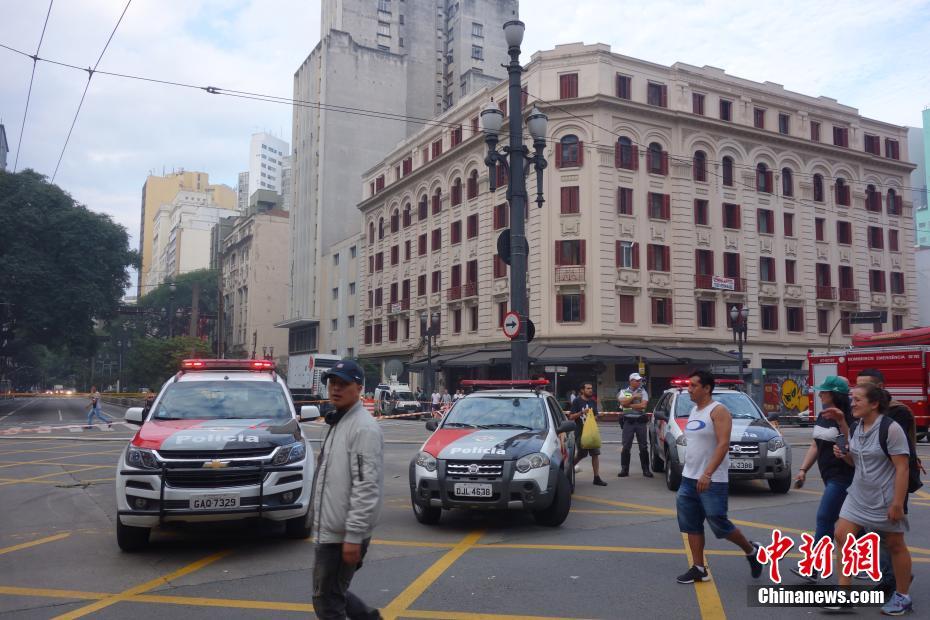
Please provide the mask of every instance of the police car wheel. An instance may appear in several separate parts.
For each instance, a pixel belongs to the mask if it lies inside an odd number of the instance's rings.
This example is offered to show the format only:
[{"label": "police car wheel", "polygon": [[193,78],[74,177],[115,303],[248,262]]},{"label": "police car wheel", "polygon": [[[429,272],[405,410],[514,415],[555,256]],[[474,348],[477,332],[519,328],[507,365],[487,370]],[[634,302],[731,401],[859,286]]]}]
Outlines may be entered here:
[{"label": "police car wheel", "polygon": [[790,475],[786,477],[774,478],[767,481],[771,491],[777,494],[787,494],[791,486],[791,480]]},{"label": "police car wheel", "polygon": [[666,450],[665,476],[665,480],[667,487],[670,491],[677,491],[681,483],[682,474],[671,459],[668,450]]},{"label": "police car wheel", "polygon": [[117,543],[121,550],[125,552],[135,552],[143,549],[148,545],[150,537],[150,528],[128,526],[123,524],[119,518],[117,518],[116,528],[117,532]]},{"label": "police car wheel", "polygon": [[412,508],[416,519],[419,523],[429,525],[434,525],[439,523],[441,516],[442,509],[438,507],[424,506],[411,497]]},{"label": "police car wheel", "polygon": [[311,526],[308,510],[308,514],[290,519],[285,521],[285,532],[287,537],[293,539],[306,539],[310,537],[311,533]]},{"label": "police car wheel", "polygon": [[534,518],[539,525],[554,527],[561,525],[565,520],[570,512],[571,504],[571,490],[568,478],[564,472],[560,472],[552,503],[545,509],[533,513]]}]

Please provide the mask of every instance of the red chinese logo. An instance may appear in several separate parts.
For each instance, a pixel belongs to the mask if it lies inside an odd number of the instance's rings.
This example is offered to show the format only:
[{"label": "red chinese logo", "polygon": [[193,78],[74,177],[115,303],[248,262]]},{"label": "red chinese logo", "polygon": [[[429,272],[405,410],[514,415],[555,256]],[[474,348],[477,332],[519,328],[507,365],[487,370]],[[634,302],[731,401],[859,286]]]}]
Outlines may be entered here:
[{"label": "red chinese logo", "polygon": [[[853,534],[849,534],[841,549],[842,574],[846,577],[864,573],[875,582],[881,581],[882,573],[879,563],[879,553],[880,535],[870,531],[857,539]],[[810,534],[804,533],[801,536],[802,542],[799,548],[802,557],[798,564],[800,575],[808,577],[815,576],[815,571],[822,579],[833,575],[833,554],[836,548],[834,541],[827,535],[816,541]],[[774,529],[772,535],[772,541],[770,545],[758,547],[756,558],[763,565],[769,564],[769,575],[772,583],[781,583],[779,561],[784,558],[795,544],[792,538],[783,535],[780,529]]]},{"label": "red chinese logo", "polygon": [[814,576],[814,570],[823,578],[831,576],[833,572],[833,552],[835,548],[833,540],[828,536],[823,536],[815,545],[813,536],[803,532],[802,536],[802,543],[799,550],[804,557],[798,563],[800,575],[807,577]]},{"label": "red chinese logo", "polygon": [[878,534],[870,531],[857,539],[853,534],[849,534],[842,548],[842,570],[844,576],[853,576],[864,571],[874,582],[879,582],[883,576],[879,564],[879,550],[880,538]]},{"label": "red chinese logo", "polygon": [[774,529],[772,536],[772,543],[767,546],[759,546],[756,558],[762,565],[769,564],[769,572],[771,581],[776,584],[781,583],[781,577],[778,562],[787,555],[788,551],[794,546],[794,541],[789,537],[783,536],[779,529]]}]

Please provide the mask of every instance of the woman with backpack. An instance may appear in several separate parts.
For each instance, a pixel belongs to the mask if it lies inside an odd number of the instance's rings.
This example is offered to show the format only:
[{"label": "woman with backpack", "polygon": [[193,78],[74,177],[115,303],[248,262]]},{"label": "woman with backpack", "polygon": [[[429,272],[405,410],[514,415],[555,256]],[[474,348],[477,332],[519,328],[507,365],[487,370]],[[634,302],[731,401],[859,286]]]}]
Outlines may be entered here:
[{"label": "woman with backpack", "polygon": [[[833,449],[838,437],[847,435],[849,426],[853,424],[849,394],[849,385],[843,378],[836,376],[828,376],[820,386],[815,387],[819,394],[823,407],[813,427],[813,441],[804,457],[795,480],[796,489],[802,486],[806,479],[806,474],[816,461],[825,487],[816,516],[815,542],[826,536],[833,539],[835,526],[847,494],[847,490],[853,480],[854,468],[842,459],[835,456]],[[793,573],[812,583],[816,583],[818,577],[807,577],[800,574],[799,568],[791,568]]]},{"label": "woman with backpack", "polygon": [[[908,491],[910,450],[905,432],[898,424],[889,418],[883,422],[889,403],[887,392],[874,385],[857,385],[852,392],[852,412],[856,422],[849,428],[848,443],[840,441],[834,446],[834,455],[855,468],[855,474],[842,507],[836,527],[836,546],[841,551],[849,535],[857,536],[863,529],[879,533],[890,553],[897,587],[895,592],[882,608],[882,613],[889,615],[901,615],[912,611],[912,602],[908,592],[911,581],[911,557],[904,540],[904,533],[910,529],[904,506]],[[840,586],[850,586],[852,576],[845,576],[840,572],[837,579]],[[885,432],[888,438],[882,441]]]}]

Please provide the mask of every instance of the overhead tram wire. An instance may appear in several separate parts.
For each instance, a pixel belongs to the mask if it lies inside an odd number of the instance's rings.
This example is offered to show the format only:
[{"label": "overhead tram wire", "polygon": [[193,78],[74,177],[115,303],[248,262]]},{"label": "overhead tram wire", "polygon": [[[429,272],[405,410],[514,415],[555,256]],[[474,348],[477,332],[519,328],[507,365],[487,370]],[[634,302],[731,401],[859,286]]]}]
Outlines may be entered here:
[{"label": "overhead tram wire", "polygon": [[33,60],[23,119],[21,126],[14,163],[13,172],[15,173],[18,167],[18,161],[20,154],[29,106],[36,68],[39,59],[38,55],[43,41],[53,4],[54,0],[50,0],[49,6],[35,54],[29,57]]},{"label": "overhead tram wire", "polygon": [[[199,90],[215,95],[303,107],[387,120],[407,122],[429,126],[452,128],[462,128],[463,124],[362,108],[321,103],[317,101],[305,100],[211,86],[204,86],[175,81],[101,70],[92,70],[95,74]],[[621,134],[605,128],[573,113],[556,103],[528,94],[532,98],[544,105],[561,111],[578,120],[612,135],[622,138]],[[36,60],[76,70],[86,71],[90,70],[65,62],[36,57]],[[693,155],[687,155],[668,153],[669,158],[681,162],[693,162]],[[866,185],[870,183],[854,177],[835,177],[828,175],[823,175],[824,180],[842,178],[846,181]],[[0,43],[0,47],[29,58],[33,56],[16,48]],[[640,157],[644,157],[648,147],[631,139],[631,144],[641,147]],[[929,191],[922,188],[903,185],[896,188],[902,190]],[[749,170],[756,170],[753,166],[734,162],[733,167]],[[584,148],[595,150],[601,143],[593,141],[584,145]],[[813,174],[798,171],[791,171],[795,176],[812,178]],[[549,143],[557,143],[561,141],[549,135],[544,140]]]},{"label": "overhead tram wire", "polygon": [[73,119],[67,136],[51,178],[53,184],[59,168],[83,105],[91,80],[99,65],[126,13],[133,0],[128,0],[109,37],[95,63],[93,69],[85,69],[88,74],[87,81]]}]

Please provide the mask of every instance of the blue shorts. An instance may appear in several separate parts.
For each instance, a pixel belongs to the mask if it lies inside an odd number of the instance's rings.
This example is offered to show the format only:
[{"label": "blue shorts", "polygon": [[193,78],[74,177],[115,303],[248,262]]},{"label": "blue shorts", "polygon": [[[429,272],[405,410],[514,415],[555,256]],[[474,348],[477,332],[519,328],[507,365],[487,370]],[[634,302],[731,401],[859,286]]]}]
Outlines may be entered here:
[{"label": "blue shorts", "polygon": [[722,482],[712,482],[707,490],[699,494],[696,487],[697,481],[683,476],[676,498],[678,524],[681,532],[692,534],[704,534],[704,521],[706,520],[717,539],[725,538],[737,528],[727,517],[728,501],[728,483]]}]

